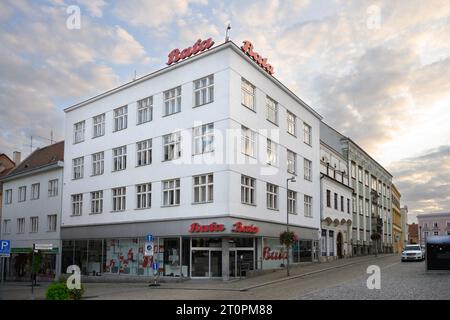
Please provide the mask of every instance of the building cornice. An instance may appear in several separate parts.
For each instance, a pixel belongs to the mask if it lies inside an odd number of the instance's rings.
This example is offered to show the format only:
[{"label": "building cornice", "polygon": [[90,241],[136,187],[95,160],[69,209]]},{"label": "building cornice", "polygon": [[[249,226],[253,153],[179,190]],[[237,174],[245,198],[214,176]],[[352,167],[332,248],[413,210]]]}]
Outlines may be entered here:
[{"label": "building cornice", "polygon": [[23,172],[20,172],[15,174],[13,173],[0,180],[0,182],[6,182],[17,179],[37,174],[55,169],[62,168],[64,166],[62,161],[58,161],[52,163],[37,167],[36,167],[31,170]]}]

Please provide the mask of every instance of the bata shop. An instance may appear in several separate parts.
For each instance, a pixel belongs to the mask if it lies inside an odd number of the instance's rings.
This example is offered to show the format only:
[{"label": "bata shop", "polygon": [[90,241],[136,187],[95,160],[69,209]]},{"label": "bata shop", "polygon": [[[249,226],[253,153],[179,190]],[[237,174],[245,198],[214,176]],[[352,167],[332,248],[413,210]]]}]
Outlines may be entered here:
[{"label": "bata shop", "polygon": [[[62,274],[72,264],[79,266],[83,275],[90,276],[153,276],[152,263],[157,262],[159,275],[165,277],[213,278],[227,279],[243,276],[253,270],[278,268],[285,265],[287,254],[284,247],[280,243],[278,237],[285,227],[281,224],[224,217],[224,218],[149,222],[114,225],[102,225],[62,228]],[[296,263],[306,261],[313,261],[317,259],[317,230],[313,229],[290,226],[290,229],[297,233],[300,239],[292,248],[290,263]],[[144,257],[144,247],[146,234],[152,234],[154,239],[154,257]]]}]

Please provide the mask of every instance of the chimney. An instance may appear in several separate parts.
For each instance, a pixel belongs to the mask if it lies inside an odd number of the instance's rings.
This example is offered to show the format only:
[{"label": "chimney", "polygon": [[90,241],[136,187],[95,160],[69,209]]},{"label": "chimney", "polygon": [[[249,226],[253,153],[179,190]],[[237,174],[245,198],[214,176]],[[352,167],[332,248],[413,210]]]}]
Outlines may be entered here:
[{"label": "chimney", "polygon": [[17,151],[14,151],[13,154],[13,160],[16,166],[19,165],[19,164],[21,160],[21,152]]}]

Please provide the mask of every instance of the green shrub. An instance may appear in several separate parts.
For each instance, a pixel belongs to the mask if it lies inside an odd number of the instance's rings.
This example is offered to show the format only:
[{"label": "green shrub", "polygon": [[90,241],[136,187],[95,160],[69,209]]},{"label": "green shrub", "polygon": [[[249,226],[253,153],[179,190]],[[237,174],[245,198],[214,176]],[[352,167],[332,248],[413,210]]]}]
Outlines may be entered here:
[{"label": "green shrub", "polygon": [[46,294],[46,300],[68,300],[70,297],[70,291],[67,287],[65,283],[52,283],[48,288]]}]

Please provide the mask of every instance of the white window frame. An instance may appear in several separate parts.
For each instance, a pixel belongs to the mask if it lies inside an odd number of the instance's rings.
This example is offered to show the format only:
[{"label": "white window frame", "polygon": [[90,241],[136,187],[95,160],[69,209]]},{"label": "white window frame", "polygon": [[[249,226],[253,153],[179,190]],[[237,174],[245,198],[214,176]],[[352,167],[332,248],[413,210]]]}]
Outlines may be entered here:
[{"label": "white window frame", "polygon": [[270,183],[266,183],[266,201],[267,209],[274,210],[278,210],[279,208],[279,187],[276,185]]},{"label": "white window frame", "polygon": [[127,128],[128,112],[128,105],[126,105],[118,108],[114,109],[113,113],[114,117],[114,125],[113,132],[115,132],[123,130]]},{"label": "white window frame", "polygon": [[152,162],[152,139],[145,139],[147,140],[143,140],[136,143],[136,166],[141,166],[150,165]]},{"label": "white window frame", "polygon": [[30,199],[32,200],[36,200],[40,198],[40,183],[35,183],[31,185],[31,195]]},{"label": "white window frame", "polygon": [[255,100],[255,86],[245,79],[241,77],[241,104],[246,107],[253,111],[255,111],[255,105],[256,107]]},{"label": "white window frame", "polygon": [[80,216],[82,215],[83,199],[83,194],[81,193],[79,194],[75,194],[71,195],[71,208],[72,216]]},{"label": "white window frame", "polygon": [[9,190],[5,190],[5,204],[11,204],[12,202],[12,189],[7,189]]},{"label": "white window frame", "polygon": [[287,149],[287,171],[288,173],[296,175],[297,173],[297,154],[291,150]]},{"label": "white window frame", "polygon": [[241,153],[254,158],[256,154],[256,132],[242,125],[241,126]]},{"label": "white window frame", "polygon": [[181,112],[181,104],[182,90],[181,86],[179,86],[174,88],[164,91],[163,95],[164,99],[164,109],[163,116],[167,116]]},{"label": "white window frame", "polygon": [[287,111],[287,132],[292,135],[295,136],[296,136],[297,131],[296,124],[296,115],[288,110]]},{"label": "white window frame", "polygon": [[142,184],[137,184],[136,187],[136,209],[147,209],[151,208],[152,202],[152,184],[150,183],[144,183]]},{"label": "white window frame", "polygon": [[99,190],[91,192],[90,193],[90,201],[91,199],[90,208],[90,213],[93,214],[99,214],[103,212],[103,190]]},{"label": "white window frame", "polygon": [[17,218],[17,232],[18,234],[22,234],[26,232],[25,231],[26,223],[25,218]]},{"label": "white window frame", "polygon": [[112,151],[113,157],[113,172],[125,170],[127,166],[127,146],[125,145],[126,146],[121,146],[113,149],[113,153]]},{"label": "white window frame", "polygon": [[193,155],[208,153],[214,151],[214,123],[211,123],[199,126],[193,128]]},{"label": "white window frame", "polygon": [[249,176],[243,175],[241,175],[241,203],[249,205],[256,205],[256,179]]},{"label": "white window frame", "polygon": [[84,175],[84,157],[77,157],[79,158],[74,158],[72,161],[72,180],[82,179]]},{"label": "white window frame", "polygon": [[268,137],[267,140],[267,164],[274,166],[278,166],[278,144],[270,139]]},{"label": "white window frame", "polygon": [[103,113],[93,117],[93,138],[96,138],[104,135],[105,133],[105,120],[106,116],[105,113]]},{"label": "white window frame", "polygon": [[163,135],[163,161],[169,161],[177,159],[181,157],[181,132],[175,132],[169,134]]},{"label": "white window frame", "polygon": [[48,181],[48,197],[54,197],[58,195],[58,179],[53,179]]},{"label": "white window frame", "polygon": [[104,172],[104,151],[100,151],[102,152],[98,152],[91,155],[92,165],[92,176],[102,175]]},{"label": "white window frame", "polygon": [[311,161],[308,159],[304,158],[304,179],[308,181],[312,181],[312,161]]},{"label": "white window frame", "polygon": [[174,179],[164,180],[162,182],[162,207],[178,206],[180,205],[181,189],[180,183],[180,179],[176,178],[178,179]]},{"label": "white window frame", "polygon": [[39,217],[37,216],[32,216],[34,217],[30,217],[30,233],[38,233],[39,229]]},{"label": "white window frame", "polygon": [[198,79],[193,82],[193,86],[194,90],[193,92],[194,102],[194,107],[198,107],[210,103],[214,101],[214,74]]},{"label": "white window frame", "polygon": [[73,138],[74,140],[73,144],[79,143],[84,141],[85,139],[85,120],[78,122],[73,125],[74,134]]},{"label": "white window frame", "polygon": [[47,215],[47,231],[50,232],[56,232],[57,230],[57,215],[55,214],[51,215]]},{"label": "white window frame", "polygon": [[307,217],[311,218],[313,217],[312,210],[312,197],[307,195],[304,195],[304,216]]},{"label": "white window frame", "polygon": [[112,188],[112,193],[111,191],[112,197],[112,211],[115,212],[121,212],[126,210],[126,187],[118,187],[116,188]]},{"label": "white window frame", "polygon": [[213,202],[214,198],[214,177],[212,173],[208,173],[210,174],[205,174],[193,176],[193,203],[197,204],[204,203],[209,203]]},{"label": "white window frame", "polygon": [[305,122],[303,122],[303,142],[308,145],[311,146],[312,146],[312,127],[308,124]]},{"label": "white window frame", "polygon": [[266,119],[270,122],[278,126],[278,105],[277,101],[266,95]]},{"label": "white window frame", "polygon": [[26,200],[26,196],[27,190],[26,192],[27,187],[25,186],[20,186],[18,189],[18,202],[25,202]]},{"label": "white window frame", "polygon": [[10,234],[11,232],[11,219],[4,219],[3,222],[3,234]]},{"label": "white window frame", "polygon": [[288,190],[288,213],[291,214],[297,214],[297,192],[292,190]]},{"label": "white window frame", "polygon": [[136,122],[137,125],[143,124],[152,121],[153,117],[153,96],[151,96],[137,101]]}]

